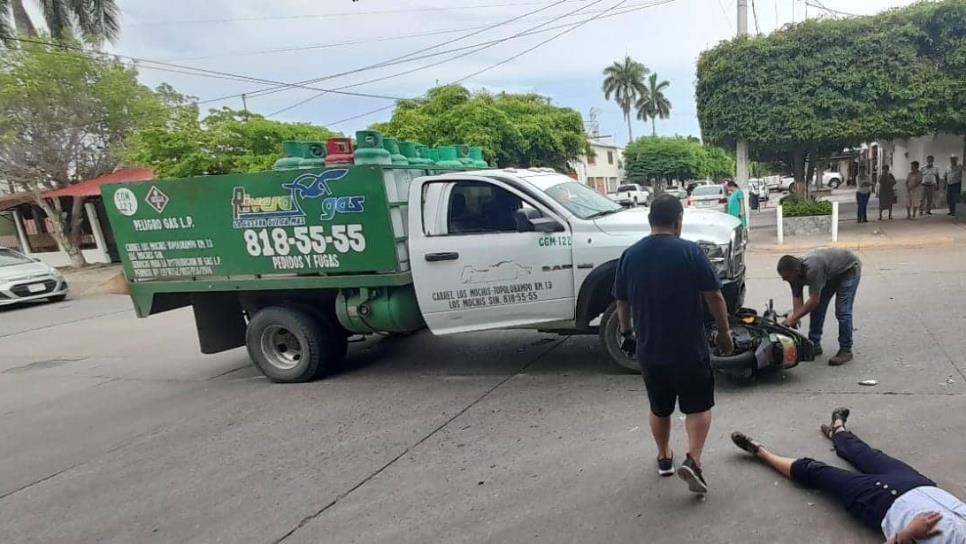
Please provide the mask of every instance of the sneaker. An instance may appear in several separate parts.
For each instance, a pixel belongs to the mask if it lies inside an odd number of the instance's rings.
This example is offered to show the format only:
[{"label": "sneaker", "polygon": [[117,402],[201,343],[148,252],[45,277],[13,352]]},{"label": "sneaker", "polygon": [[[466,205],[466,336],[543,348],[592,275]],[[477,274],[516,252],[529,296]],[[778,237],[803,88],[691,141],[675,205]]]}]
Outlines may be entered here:
[{"label": "sneaker", "polygon": [[752,454],[757,455],[762,445],[758,442],[739,432],[733,432],[731,436],[732,441],[736,446],[745,451]]},{"label": "sneaker", "polygon": [[831,366],[840,366],[845,364],[853,360],[853,353],[849,350],[840,349],[837,354],[829,359],[828,364]]},{"label": "sneaker", "polygon": [[658,475],[662,477],[668,477],[674,475],[675,471],[673,465],[673,453],[672,456],[667,458],[657,458],[658,470]]},{"label": "sneaker", "polygon": [[703,473],[701,469],[694,461],[688,453],[686,459],[677,470],[677,475],[688,484],[689,490],[694,493],[703,495],[708,493],[708,485],[703,477]]}]

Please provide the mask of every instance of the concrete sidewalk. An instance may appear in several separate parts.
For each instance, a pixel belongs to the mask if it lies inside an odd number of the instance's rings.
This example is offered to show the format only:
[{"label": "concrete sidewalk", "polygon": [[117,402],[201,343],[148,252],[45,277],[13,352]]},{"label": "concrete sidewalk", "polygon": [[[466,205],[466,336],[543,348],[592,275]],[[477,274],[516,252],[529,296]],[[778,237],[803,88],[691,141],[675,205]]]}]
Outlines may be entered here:
[{"label": "concrete sidewalk", "polygon": [[121,294],[127,293],[127,283],[120,264],[94,264],[78,270],[67,268],[60,269],[71,288],[71,297],[108,293]]},{"label": "concrete sidewalk", "polygon": [[830,234],[810,236],[786,236],[782,245],[777,244],[777,232],[775,228],[752,231],[749,250],[760,252],[790,252],[805,251],[818,247],[837,247],[856,250],[869,249],[898,249],[951,246],[966,244],[966,225],[955,223],[952,217],[945,214],[945,210],[934,212],[936,215],[920,217],[915,221],[906,220],[904,210],[900,213],[894,213],[894,219],[858,224],[853,220],[840,222],[838,242],[832,242]]}]

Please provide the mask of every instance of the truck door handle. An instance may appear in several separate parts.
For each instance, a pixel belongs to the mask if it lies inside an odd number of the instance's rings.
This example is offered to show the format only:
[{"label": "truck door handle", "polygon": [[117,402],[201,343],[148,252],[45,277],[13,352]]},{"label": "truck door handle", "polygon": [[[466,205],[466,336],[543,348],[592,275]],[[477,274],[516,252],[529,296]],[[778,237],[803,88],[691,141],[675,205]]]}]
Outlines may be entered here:
[{"label": "truck door handle", "polygon": [[453,260],[459,260],[459,252],[440,252],[438,253],[429,253],[425,255],[425,260],[429,262],[435,262]]}]

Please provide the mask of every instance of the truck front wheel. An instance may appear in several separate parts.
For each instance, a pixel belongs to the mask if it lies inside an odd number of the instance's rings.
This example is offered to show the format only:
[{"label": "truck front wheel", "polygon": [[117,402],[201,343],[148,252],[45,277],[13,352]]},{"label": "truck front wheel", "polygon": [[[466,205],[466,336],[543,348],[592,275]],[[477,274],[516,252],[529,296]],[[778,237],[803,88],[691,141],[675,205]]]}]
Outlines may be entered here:
[{"label": "truck front wheel", "polygon": [[331,326],[324,317],[316,316],[298,308],[273,306],[264,308],[255,313],[248,325],[246,333],[246,345],[253,362],[266,377],[275,382],[284,383],[306,382],[326,374],[341,362],[346,352],[346,338],[337,327]]},{"label": "truck front wheel", "polygon": [[617,306],[616,301],[610,303],[602,316],[599,327],[599,336],[601,345],[610,360],[625,369],[635,372],[640,372],[639,364],[635,358],[629,358],[620,350],[621,338],[619,321],[616,308]]}]

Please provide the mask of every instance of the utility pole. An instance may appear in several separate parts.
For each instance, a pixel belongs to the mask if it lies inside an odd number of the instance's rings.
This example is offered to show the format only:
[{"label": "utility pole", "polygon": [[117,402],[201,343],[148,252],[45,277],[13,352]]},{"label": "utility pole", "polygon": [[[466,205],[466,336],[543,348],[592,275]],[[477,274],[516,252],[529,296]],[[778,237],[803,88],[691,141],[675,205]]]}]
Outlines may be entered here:
[{"label": "utility pole", "polygon": [[[749,155],[747,142],[743,140],[738,140],[736,148],[736,181],[741,188],[747,192],[747,188],[749,176]],[[748,35],[748,0],[737,0],[737,35],[740,37]]]},{"label": "utility pole", "polygon": [[247,102],[247,97],[245,93],[241,93],[241,97],[243,104],[243,109],[246,114],[249,112]]}]

